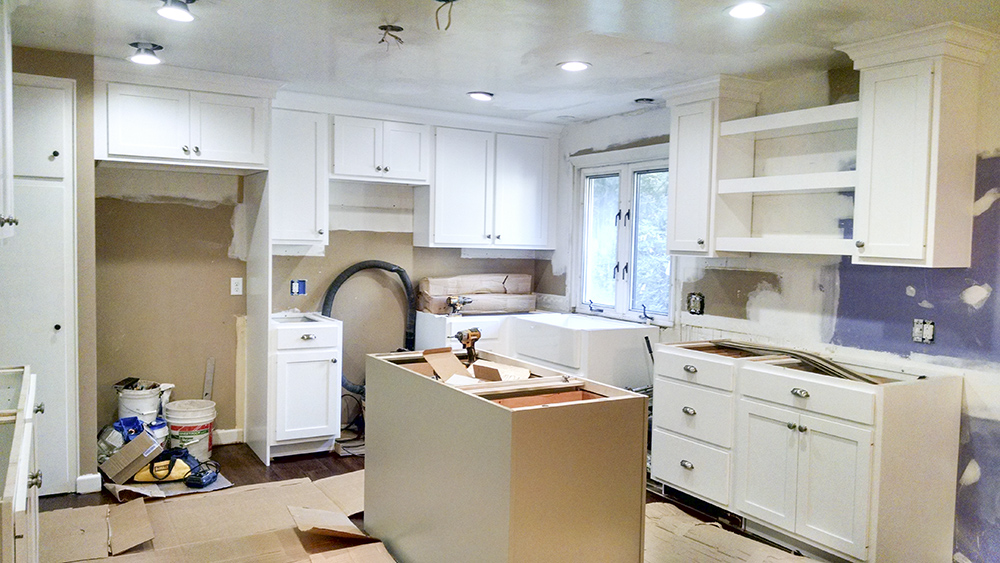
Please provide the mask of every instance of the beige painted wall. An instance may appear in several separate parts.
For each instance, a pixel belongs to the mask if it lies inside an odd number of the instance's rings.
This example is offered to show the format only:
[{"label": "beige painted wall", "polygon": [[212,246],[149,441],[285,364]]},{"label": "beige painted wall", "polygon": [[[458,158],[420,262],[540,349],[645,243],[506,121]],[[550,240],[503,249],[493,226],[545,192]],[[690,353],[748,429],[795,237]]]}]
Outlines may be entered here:
[{"label": "beige painted wall", "polygon": [[[274,257],[273,276],[273,309],[277,312],[295,308],[301,311],[320,311],[325,292],[332,281],[348,267],[363,260],[383,260],[402,267],[416,286],[421,278],[478,273],[507,273],[536,274],[535,260],[462,259],[460,250],[413,247],[411,233],[385,233],[333,231],[324,257]],[[344,374],[354,382],[363,382],[364,356],[369,353],[393,351],[403,346],[406,304],[398,276],[381,270],[368,270],[352,276],[337,293],[331,316],[344,321]],[[290,296],[291,279],[306,279],[308,293],[303,296]]]},{"label": "beige painted wall", "polygon": [[111,385],[128,376],[176,384],[172,399],[201,399],[207,359],[215,358],[213,399],[217,404],[216,428],[235,429],[236,318],[246,314],[246,297],[230,295],[230,277],[246,277],[246,263],[227,256],[233,233],[230,224],[235,206],[225,203],[208,208],[168,203],[147,203],[99,197],[96,201],[97,293],[97,357],[100,368],[97,380],[98,418],[102,425],[114,419],[118,401]]},{"label": "beige painted wall", "polygon": [[97,465],[95,437],[97,433],[96,402],[97,359],[96,352],[95,250],[94,235],[94,177],[93,56],[14,47],[12,57],[14,72],[72,79],[76,81],[76,114],[77,249],[78,279],[77,284],[78,328],[79,441],[80,445],[79,470],[81,474],[97,473]]}]

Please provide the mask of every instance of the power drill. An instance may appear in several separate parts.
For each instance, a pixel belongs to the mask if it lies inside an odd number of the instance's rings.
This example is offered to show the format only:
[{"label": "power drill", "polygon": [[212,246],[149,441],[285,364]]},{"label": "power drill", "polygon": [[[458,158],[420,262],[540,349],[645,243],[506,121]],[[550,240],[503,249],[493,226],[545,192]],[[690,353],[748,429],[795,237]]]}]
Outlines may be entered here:
[{"label": "power drill", "polygon": [[473,363],[478,359],[478,355],[475,349],[475,344],[481,337],[481,331],[477,328],[471,328],[457,332],[454,336],[466,350],[469,364]]}]

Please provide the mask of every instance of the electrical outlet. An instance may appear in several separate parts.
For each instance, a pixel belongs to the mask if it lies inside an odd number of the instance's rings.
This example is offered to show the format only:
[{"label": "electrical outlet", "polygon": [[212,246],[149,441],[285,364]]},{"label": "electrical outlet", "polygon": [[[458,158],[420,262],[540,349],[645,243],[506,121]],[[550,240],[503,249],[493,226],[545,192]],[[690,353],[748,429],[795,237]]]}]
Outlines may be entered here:
[{"label": "electrical outlet", "polygon": [[306,280],[291,280],[290,287],[290,291],[291,295],[306,295]]},{"label": "electrical outlet", "polygon": [[236,296],[243,294],[243,278],[239,277],[231,278],[231,295]]},{"label": "electrical outlet", "polygon": [[933,321],[921,319],[914,319],[911,332],[911,338],[913,342],[928,344],[933,342],[935,334],[935,326]]}]

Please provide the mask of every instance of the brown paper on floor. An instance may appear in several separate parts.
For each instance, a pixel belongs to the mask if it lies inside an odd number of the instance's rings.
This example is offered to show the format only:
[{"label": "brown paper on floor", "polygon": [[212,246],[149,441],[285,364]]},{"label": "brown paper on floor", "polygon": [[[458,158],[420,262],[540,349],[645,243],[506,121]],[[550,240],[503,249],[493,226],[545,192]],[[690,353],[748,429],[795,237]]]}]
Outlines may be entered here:
[{"label": "brown paper on floor", "polygon": [[689,563],[694,561],[708,563],[798,563],[808,561],[807,558],[793,555],[743,536],[725,530],[716,524],[703,522],[671,504],[665,503],[651,503],[646,505],[645,548],[644,563]]},{"label": "brown paper on floor", "polygon": [[41,560],[51,563],[64,563],[89,559],[105,558],[110,554],[119,554],[153,539],[154,533],[143,499],[137,499],[124,504],[112,506],[106,505],[44,512],[39,515]]},{"label": "brown paper on floor", "polygon": [[356,547],[319,554],[311,555],[310,563],[396,563],[382,543],[373,543]]},{"label": "brown paper on floor", "polygon": [[364,469],[344,474],[325,478],[313,483],[346,514],[349,516],[364,511]]}]

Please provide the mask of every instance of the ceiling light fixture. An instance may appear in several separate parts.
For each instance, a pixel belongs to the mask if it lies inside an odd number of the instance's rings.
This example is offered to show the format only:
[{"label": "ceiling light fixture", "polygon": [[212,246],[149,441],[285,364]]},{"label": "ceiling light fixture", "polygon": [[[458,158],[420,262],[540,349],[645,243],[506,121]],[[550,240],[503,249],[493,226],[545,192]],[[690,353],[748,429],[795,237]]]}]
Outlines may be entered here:
[{"label": "ceiling light fixture", "polygon": [[473,91],[466,94],[475,100],[487,102],[493,100],[494,94],[489,92],[483,91]]},{"label": "ceiling light fixture", "polygon": [[134,42],[129,45],[137,50],[129,59],[134,63],[146,65],[154,65],[158,64],[162,61],[156,56],[155,52],[164,48],[157,44],[146,42]]},{"label": "ceiling light fixture", "polygon": [[758,17],[764,14],[768,8],[766,5],[756,2],[751,1],[741,3],[726,10],[731,17],[741,19],[749,19]]},{"label": "ceiling light fixture", "polygon": [[585,70],[592,66],[589,62],[575,61],[568,61],[557,64],[557,66],[566,71],[573,72],[577,72]]},{"label": "ceiling light fixture", "polygon": [[656,100],[654,98],[642,97],[634,100],[634,103],[642,105],[651,105],[656,103]]},{"label": "ceiling light fixture", "polygon": [[182,22],[191,22],[194,18],[188,8],[188,4],[195,2],[197,0],[163,0],[164,5],[156,11],[161,16],[171,20]]}]

